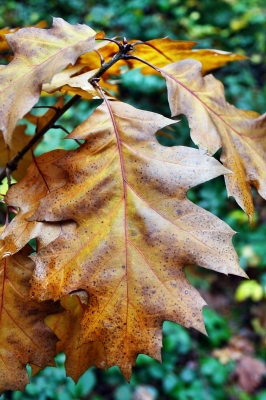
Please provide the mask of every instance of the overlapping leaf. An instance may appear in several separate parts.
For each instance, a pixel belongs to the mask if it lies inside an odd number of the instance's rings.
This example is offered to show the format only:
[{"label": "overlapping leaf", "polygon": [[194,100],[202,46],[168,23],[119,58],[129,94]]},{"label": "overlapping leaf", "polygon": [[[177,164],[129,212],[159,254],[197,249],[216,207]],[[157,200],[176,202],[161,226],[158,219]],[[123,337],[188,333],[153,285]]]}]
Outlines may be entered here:
[{"label": "overlapping leaf", "polygon": [[164,67],[161,71],[167,82],[169,104],[173,116],[183,114],[188,118],[192,139],[200,148],[212,155],[221,147],[223,148],[221,160],[227,168],[235,173],[225,177],[228,195],[234,196],[239,205],[245,210],[251,221],[254,210],[251,191],[251,185],[255,186],[262,197],[266,199],[266,114],[260,116],[254,112],[237,109],[225,101],[223,85],[211,75],[202,78],[201,71],[201,64],[195,60],[185,60],[178,63],[174,63]]},{"label": "overlapping leaf", "polygon": [[29,167],[27,175],[17,184],[10,188],[5,198],[5,203],[11,206],[19,207],[19,211],[17,215],[5,229],[0,236],[3,242],[0,246],[0,260],[4,254],[14,254],[27,244],[30,239],[34,238],[38,238],[39,244],[39,248],[53,240],[60,234],[60,224],[51,224],[39,222],[32,222],[28,221],[38,207],[39,200],[51,191],[65,184],[68,176],[65,171],[52,165],[52,162],[57,161],[65,155],[64,150],[58,150],[37,158],[33,162]]},{"label": "overlapping leaf", "polygon": [[[9,161],[29,142],[30,138],[26,133],[25,135],[26,125],[18,125],[15,129],[13,135],[12,142],[12,146],[10,147],[5,143],[3,135],[0,130],[0,169],[5,167],[8,161]],[[16,180],[20,180],[25,175],[26,171],[32,160],[31,152],[28,152],[22,159],[18,170],[14,171],[12,175]]]},{"label": "overlapping leaf", "polygon": [[42,90],[48,93],[52,93],[60,89],[61,93],[66,93],[71,92],[79,95],[89,100],[93,98],[98,97],[98,95],[94,88],[87,80],[94,75],[96,71],[94,70],[84,73],[80,73],[82,74],[76,76],[75,74],[79,72],[83,67],[82,65],[78,65],[71,68],[69,68],[55,75],[50,83],[43,85]]},{"label": "overlapping leaf", "polygon": [[[246,59],[245,56],[218,50],[200,49],[192,49],[198,43],[189,41],[180,41],[172,40],[168,37],[165,38],[155,39],[136,46],[134,50],[133,55],[137,56],[160,68],[171,63],[189,58],[199,60],[202,64],[202,72],[205,74],[210,71],[221,67],[230,62]],[[151,74],[157,72],[137,60],[130,60],[129,63],[135,68],[141,68],[141,72],[144,74]]]},{"label": "overlapping leaf", "polygon": [[79,55],[92,50],[95,44],[94,36],[95,32],[87,26],[83,25],[72,25],[59,18],[54,18],[52,28],[46,30],[34,28],[24,28],[13,34],[7,35],[7,40],[15,55],[13,60],[8,66],[1,70],[0,77],[0,92],[1,96],[0,115],[0,128],[3,132],[7,144],[11,145],[13,131],[19,118],[23,117],[32,107],[38,100],[40,93],[42,84],[50,81],[55,74],[70,63],[74,63]]},{"label": "overlapping leaf", "polygon": [[[86,370],[92,366],[96,366],[103,369],[106,367],[106,364],[104,348],[101,342],[91,342],[80,346],[81,328],[81,322],[83,318],[87,304],[88,298],[85,304],[83,303],[78,295],[67,295],[62,298],[60,302],[65,311],[64,312],[48,316],[45,320],[45,324],[55,333],[60,340],[57,344],[57,353],[62,352],[66,353],[66,361],[65,365],[67,375],[72,377],[72,378],[76,383],[79,378]],[[87,295],[87,291],[83,293]]]},{"label": "overlapping leaf", "polygon": [[[1,29],[0,30],[0,56],[2,52],[3,53],[8,52],[6,51],[11,50],[9,45],[6,39],[6,35],[8,34],[12,34],[16,32],[20,29],[21,29],[20,27],[12,28],[6,27]],[[47,25],[46,21],[41,21],[31,27],[40,28],[46,28],[47,26]]]},{"label": "overlapping leaf", "polygon": [[185,264],[196,264],[221,272],[245,275],[238,265],[237,256],[231,244],[232,230],[216,217],[190,202],[186,197],[187,190],[196,185],[228,171],[214,159],[205,155],[199,150],[182,147],[165,148],[157,143],[155,136],[156,131],[174,122],[160,115],[139,110],[123,103],[113,102],[100,106],[89,119],[76,128],[69,137],[86,140],[84,145],[52,164],[68,172],[69,181],[59,189],[53,191],[40,201],[40,207],[30,220],[51,221],[74,220],[77,224],[63,226],[59,237],[35,255],[36,268],[32,280],[32,295],[40,300],[57,299],[74,290],[86,290],[89,295],[89,304],[82,322],[81,343],[100,341],[104,344],[108,366],[118,365],[128,379],[138,353],[145,353],[157,359],[161,357],[162,324],[165,319],[205,331],[201,311],[204,301],[187,280],[184,271]]},{"label": "overlapping leaf", "polygon": [[44,324],[43,319],[53,310],[54,312],[59,311],[57,305],[43,303],[39,304],[29,299],[28,294],[30,285],[29,281],[35,264],[28,257],[30,250],[28,248],[12,257],[7,257],[0,261],[0,340],[0,392],[10,389],[15,390],[23,390],[29,381],[27,372],[25,368],[27,364],[32,364],[36,366],[35,371],[52,363],[55,356],[56,337]]}]

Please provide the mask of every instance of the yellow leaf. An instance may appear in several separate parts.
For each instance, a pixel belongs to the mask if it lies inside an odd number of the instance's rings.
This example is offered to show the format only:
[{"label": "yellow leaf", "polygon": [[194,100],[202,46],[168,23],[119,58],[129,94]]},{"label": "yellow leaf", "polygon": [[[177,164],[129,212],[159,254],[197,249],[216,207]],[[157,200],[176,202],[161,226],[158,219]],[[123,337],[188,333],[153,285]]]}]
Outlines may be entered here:
[{"label": "yellow leaf", "polygon": [[236,291],[235,295],[235,299],[238,301],[243,301],[250,297],[253,301],[258,301],[262,299],[264,294],[262,286],[255,280],[251,280],[247,281],[241,282]]},{"label": "yellow leaf", "polygon": [[[198,43],[187,41],[178,41],[172,40],[168,37],[165,38],[157,39],[145,42],[146,44],[137,45],[134,50],[133,55],[137,56],[160,68],[165,66],[170,63],[190,58],[200,61],[202,64],[202,73],[205,74],[210,71],[221,67],[232,61],[242,60],[248,58],[244,56],[219,50],[203,49],[192,49]],[[142,74],[153,74],[157,72],[153,69],[137,60],[130,60],[129,63],[133,68],[141,68]]]}]

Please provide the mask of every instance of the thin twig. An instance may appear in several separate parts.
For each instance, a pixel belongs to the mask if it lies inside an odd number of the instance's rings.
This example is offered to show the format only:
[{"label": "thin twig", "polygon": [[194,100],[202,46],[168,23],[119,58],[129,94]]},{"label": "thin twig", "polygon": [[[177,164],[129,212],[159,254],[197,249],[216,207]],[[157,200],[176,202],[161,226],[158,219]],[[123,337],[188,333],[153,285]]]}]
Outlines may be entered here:
[{"label": "thin twig", "polygon": [[[61,125],[55,125],[51,128],[58,129],[60,129],[67,133],[68,135],[70,132],[68,130]],[[78,139],[73,139],[77,144],[82,145],[82,141],[81,143]]]},{"label": "thin twig", "polygon": [[96,49],[93,50],[98,54],[99,58],[100,57],[101,64],[102,66],[105,62],[105,61],[101,53]]},{"label": "thin twig", "polygon": [[107,38],[100,38],[102,39],[98,39],[100,40],[112,42],[116,44],[119,48],[120,52],[123,48],[123,45],[119,42],[113,39]]},{"label": "thin twig", "polygon": [[140,44],[146,45],[150,47],[156,51],[167,59],[172,63],[174,61],[170,58],[164,53],[159,49],[152,45],[151,43],[139,41],[139,42],[132,43],[132,46],[135,47],[137,45],[142,45]]},{"label": "thin twig", "polygon": [[53,125],[52,129],[53,128],[56,129],[60,129],[64,131],[65,133],[69,134],[70,132],[65,128],[61,125]]},{"label": "thin twig", "polygon": [[40,109],[44,108],[55,109],[53,110],[58,111],[59,108],[54,106],[42,105],[44,106],[34,106],[33,109]]},{"label": "thin twig", "polygon": [[133,55],[126,55],[124,58],[125,60],[134,59],[139,61],[149,66],[154,69],[158,72],[162,71],[158,68],[152,64],[149,63],[149,62],[138,57]]}]

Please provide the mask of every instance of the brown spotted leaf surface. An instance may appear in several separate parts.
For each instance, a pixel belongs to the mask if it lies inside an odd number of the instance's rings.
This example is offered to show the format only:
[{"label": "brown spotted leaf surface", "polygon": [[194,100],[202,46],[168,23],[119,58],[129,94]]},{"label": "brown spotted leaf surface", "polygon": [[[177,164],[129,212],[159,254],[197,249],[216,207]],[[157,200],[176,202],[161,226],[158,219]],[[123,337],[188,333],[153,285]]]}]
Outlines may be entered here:
[{"label": "brown spotted leaf surface", "polygon": [[157,114],[136,109],[122,102],[106,102],[70,134],[69,138],[84,139],[85,143],[78,149],[68,152],[66,156],[53,163],[54,167],[66,171],[69,177],[65,185],[51,192],[41,199],[39,207],[30,220],[57,222],[67,220],[74,220],[72,224],[63,225],[59,237],[32,257],[37,262],[32,281],[31,295],[38,300],[58,299],[72,291],[85,290],[89,297],[89,303],[81,323],[81,344],[97,341],[103,342],[106,354],[107,366],[118,365],[126,377],[130,377],[132,368],[139,352],[161,360],[162,324],[165,319],[205,332],[201,310],[205,302],[187,280],[184,271],[184,265],[194,264],[228,274],[246,275],[238,265],[237,256],[232,246],[231,239],[234,233],[223,221],[187,200],[186,192],[192,187],[217,176],[228,172],[219,162],[198,150],[181,146],[169,148],[158,145],[155,135],[158,130],[174,122]]},{"label": "brown spotted leaf surface", "polygon": [[254,209],[251,191],[251,185],[255,186],[262,197],[266,199],[266,114],[260,115],[255,112],[238,109],[226,102],[223,85],[210,74],[203,78],[201,72],[201,64],[195,60],[185,60],[180,62],[167,65],[161,71],[167,82],[169,104],[173,116],[184,114],[188,120],[193,141],[202,149],[212,156],[221,146],[223,150],[220,158],[225,167],[231,170],[234,174],[226,174],[225,178],[228,196],[234,196],[237,202],[248,215],[251,221]]},{"label": "brown spotted leaf surface", "polygon": [[[85,343],[87,344],[80,345],[81,332],[81,324],[87,305],[88,299],[85,304],[79,296],[74,294],[75,295],[67,295],[62,298],[60,302],[65,311],[61,313],[48,316],[45,320],[45,323],[56,335],[60,339],[57,343],[57,353],[62,352],[66,353],[66,361],[65,366],[67,375],[72,377],[72,378],[76,383],[79,378],[86,370],[92,366],[96,366],[103,369],[106,367],[106,359],[103,345],[100,341]],[[88,297],[87,292],[84,292],[87,298]]]},{"label": "brown spotted leaf surface", "polygon": [[0,236],[0,260],[3,255],[16,253],[22,248],[33,238],[37,238],[39,247],[52,241],[59,235],[61,228],[60,224],[53,224],[31,221],[28,220],[33,214],[37,208],[41,198],[51,191],[65,184],[67,180],[68,176],[67,172],[62,170],[61,168],[55,167],[52,163],[60,159],[65,155],[65,151],[61,150],[57,150],[40,157],[34,159],[28,170],[27,175],[17,184],[12,186],[5,197],[5,202],[7,205],[20,208],[16,216],[5,229]]},{"label": "brown spotted leaf surface", "polygon": [[27,28],[21,29],[15,33],[6,35],[9,45],[14,53],[14,58],[11,63],[0,71],[0,94],[1,98],[0,109],[0,128],[3,132],[6,143],[11,147],[12,141],[12,134],[18,120],[24,116],[37,102],[39,98],[42,84],[49,83],[54,75],[69,64],[73,64],[80,55],[92,50],[95,44],[94,37],[95,33],[92,29],[85,25],[71,25],[60,18],[53,18],[53,26],[49,29]]},{"label": "brown spotted leaf surface", "polygon": [[6,257],[0,261],[0,392],[10,389],[15,390],[23,390],[29,381],[26,369],[26,364],[33,364],[39,369],[52,364],[56,353],[56,337],[48,327],[44,324],[43,319],[52,311],[57,312],[58,305],[43,303],[38,303],[29,299],[28,294],[30,286],[29,282],[34,266],[34,264],[28,256],[31,250],[27,248],[11,257]]}]

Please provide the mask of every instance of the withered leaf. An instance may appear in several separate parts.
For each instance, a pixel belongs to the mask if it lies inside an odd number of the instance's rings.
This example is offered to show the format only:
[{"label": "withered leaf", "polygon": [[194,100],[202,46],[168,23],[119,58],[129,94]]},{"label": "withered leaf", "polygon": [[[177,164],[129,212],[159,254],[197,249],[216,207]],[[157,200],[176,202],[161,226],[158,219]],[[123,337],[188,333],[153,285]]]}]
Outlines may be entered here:
[{"label": "withered leaf", "polygon": [[52,77],[59,71],[64,68],[70,63],[74,63],[78,56],[93,49],[95,42],[94,38],[95,32],[87,26],[78,24],[73,26],[60,18],[53,18],[53,26],[49,29],[25,28],[21,29],[15,33],[7,35],[7,40],[14,53],[14,59],[5,68],[0,71],[0,92],[1,96],[0,115],[0,128],[3,132],[6,143],[11,147],[12,141],[12,134],[19,118],[23,117],[39,99],[42,84],[51,81]]},{"label": "withered leaf", "polygon": [[[186,59],[194,59],[200,61],[202,64],[202,72],[205,74],[210,71],[221,67],[230,62],[246,59],[245,56],[223,51],[208,49],[192,49],[198,43],[191,41],[182,41],[172,40],[168,37],[164,38],[156,39],[145,42],[145,44],[140,44],[135,47],[133,54],[147,61],[157,67],[161,68],[170,63]],[[133,68],[141,68],[141,72],[144,74],[153,74],[157,72],[153,69],[137,60],[130,60],[129,63]]]},{"label": "withered leaf", "polygon": [[252,393],[259,386],[261,382],[263,377],[266,373],[266,366],[264,362],[260,360],[254,358],[250,356],[243,356],[239,361],[236,368],[235,373],[237,376],[239,385],[243,388],[242,389],[249,393]]},{"label": "withered leaf", "polygon": [[[26,125],[18,125],[15,129],[13,133],[12,144],[10,148],[5,142],[2,132],[0,130],[0,169],[5,167],[8,161],[10,161],[21,149],[23,147],[31,140],[30,136],[26,135],[25,131],[27,127]],[[18,181],[22,179],[26,172],[32,160],[31,152],[28,152],[23,158],[20,163],[19,169],[12,172],[12,176]]]},{"label": "withered leaf", "polygon": [[108,102],[97,109],[92,116],[73,131],[68,137],[87,140],[79,149],[67,152],[67,156],[53,164],[69,173],[69,180],[64,186],[45,196],[31,220],[48,221],[74,220],[78,225],[64,226],[59,237],[33,257],[36,267],[32,280],[32,295],[40,300],[57,299],[74,290],[86,290],[89,295],[89,304],[82,322],[81,343],[99,341],[104,344],[108,366],[118,365],[126,377],[130,377],[132,367],[138,354],[144,353],[160,360],[161,356],[162,335],[161,330],[165,319],[205,332],[201,311],[204,301],[187,280],[184,271],[184,265],[197,264],[203,267],[226,273],[245,275],[239,266],[231,241],[234,232],[223,222],[213,215],[195,205],[186,198],[187,190],[202,182],[228,172],[220,163],[198,150],[182,147],[165,148],[158,143],[155,136],[156,131],[174,122],[160,115],[140,110],[119,102]]},{"label": "withered leaf", "polygon": [[57,352],[65,352],[66,356],[66,361],[65,365],[67,375],[71,377],[76,382],[85,371],[92,366],[96,366],[103,369],[106,367],[106,364],[104,348],[101,342],[91,342],[86,344],[80,345],[81,329],[81,322],[85,313],[86,307],[77,295],[65,295],[60,302],[62,307],[66,310],[62,313],[51,315],[46,318],[44,322],[56,335],[60,340],[57,344]]},{"label": "withered leaf", "polygon": [[187,117],[193,141],[210,155],[214,154],[221,146],[223,150],[221,160],[225,167],[235,173],[225,175],[228,196],[234,196],[237,202],[248,215],[251,221],[254,209],[251,191],[251,185],[255,186],[262,197],[266,199],[266,171],[265,167],[266,157],[266,114],[260,116],[255,112],[238,109],[226,102],[222,83],[209,74],[203,78],[201,74],[201,65],[198,61],[189,59],[163,67],[161,71],[167,82],[169,104],[173,116],[183,114]]},{"label": "withered leaf", "polygon": [[0,260],[4,254],[14,254],[27,244],[32,238],[38,238],[38,244],[39,248],[53,240],[59,235],[61,227],[60,224],[52,224],[39,222],[35,222],[28,221],[38,207],[39,200],[49,192],[65,184],[68,176],[65,171],[52,165],[52,162],[57,161],[65,155],[64,150],[57,150],[40,157],[34,159],[28,170],[27,175],[17,184],[10,188],[5,198],[5,204],[15,207],[19,207],[19,211],[17,215],[5,229],[0,236],[2,240],[2,247],[0,244]]},{"label": "withered leaf", "polygon": [[29,381],[27,372],[25,368],[27,364],[33,364],[40,368],[53,364],[53,358],[55,357],[56,337],[44,323],[43,320],[53,309],[54,312],[59,311],[57,304],[38,303],[29,299],[28,294],[30,286],[29,282],[34,266],[34,264],[28,256],[32,250],[28,247],[12,257],[7,257],[0,261],[0,278],[1,282],[0,299],[0,392],[10,389],[15,390],[23,390]]},{"label": "withered leaf", "polygon": [[87,80],[94,75],[96,71],[94,70],[71,77],[83,69],[83,65],[76,65],[76,66],[64,70],[64,71],[60,72],[54,76],[51,82],[43,85],[42,90],[48,93],[52,93],[58,90],[60,90],[63,94],[71,92],[77,94],[89,100],[96,97],[100,98],[99,97],[93,86]]}]

